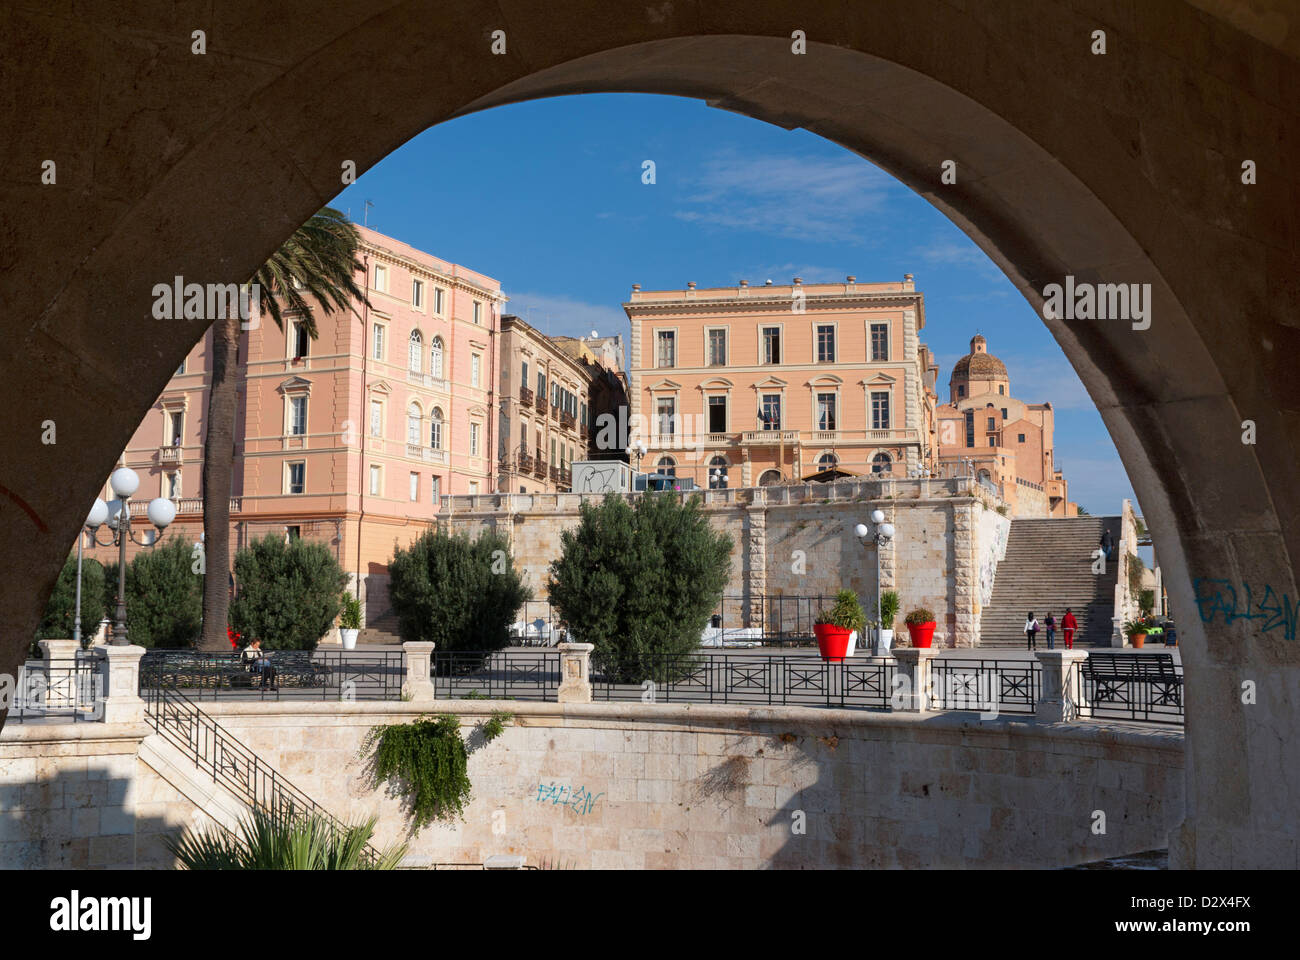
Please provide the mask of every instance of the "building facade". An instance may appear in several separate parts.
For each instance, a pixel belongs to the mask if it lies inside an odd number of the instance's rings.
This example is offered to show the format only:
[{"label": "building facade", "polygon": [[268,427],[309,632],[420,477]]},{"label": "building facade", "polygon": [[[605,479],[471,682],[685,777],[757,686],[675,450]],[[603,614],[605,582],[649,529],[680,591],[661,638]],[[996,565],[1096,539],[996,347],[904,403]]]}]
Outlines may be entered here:
[{"label": "building facade", "polygon": [[[242,335],[236,367],[238,394],[231,510],[233,547],[268,534],[302,536],[328,544],[365,599],[370,581],[381,581],[386,605],[386,565],[395,543],[407,544],[434,519],[444,496],[495,492],[495,444],[501,290],[498,281],[360,226],[365,275],[356,278],[370,302],[351,311],[315,312],[319,338],[312,341],[295,315],[287,314],[282,330],[263,313],[260,325]],[[167,535],[197,540],[202,530],[201,479],[212,346],[210,331],[188,356],[137,429],[120,460],[141,475],[141,487],[131,505],[141,518],[149,498],[164,495],[177,501],[178,519]]]},{"label": "building facade", "polygon": [[969,473],[996,492],[1008,505],[1013,517],[1076,517],[1077,505],[1068,500],[1068,484],[1054,459],[1054,410],[1050,402],[1031,404],[1013,398],[1006,364],[988,352],[986,338],[978,334],[970,341],[970,353],[956,362],[950,377],[948,402],[936,408],[939,423],[936,465],[938,474]]},{"label": "building facade", "polygon": [[933,425],[932,359],[919,338],[925,324],[924,301],[908,274],[902,282],[858,283],[852,275],[843,282],[752,286],[745,281],[726,288],[643,291],[636,284],[624,308],[631,322],[630,394],[633,432],[648,450],[640,469],[691,478],[700,486],[750,486],[792,482],[827,472],[905,476],[922,468],[928,459]]}]

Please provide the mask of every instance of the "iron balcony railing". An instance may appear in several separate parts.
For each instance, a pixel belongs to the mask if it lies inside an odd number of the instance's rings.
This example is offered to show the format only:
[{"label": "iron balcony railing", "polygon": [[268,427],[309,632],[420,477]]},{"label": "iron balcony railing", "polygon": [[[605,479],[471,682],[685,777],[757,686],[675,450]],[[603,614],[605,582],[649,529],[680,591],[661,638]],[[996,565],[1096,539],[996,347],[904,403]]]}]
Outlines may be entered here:
[{"label": "iron balcony railing", "polygon": [[104,689],[103,660],[89,652],[78,652],[74,658],[27,660],[19,669],[11,702],[8,706],[6,722],[26,722],[43,721],[63,723],[101,720]]},{"label": "iron balcony railing", "polygon": [[151,650],[142,657],[140,673],[141,695],[146,697],[155,686],[170,686],[192,700],[274,700],[399,701],[404,674],[403,654],[399,651],[267,651],[267,658],[275,674],[254,673],[242,654],[180,650]]}]

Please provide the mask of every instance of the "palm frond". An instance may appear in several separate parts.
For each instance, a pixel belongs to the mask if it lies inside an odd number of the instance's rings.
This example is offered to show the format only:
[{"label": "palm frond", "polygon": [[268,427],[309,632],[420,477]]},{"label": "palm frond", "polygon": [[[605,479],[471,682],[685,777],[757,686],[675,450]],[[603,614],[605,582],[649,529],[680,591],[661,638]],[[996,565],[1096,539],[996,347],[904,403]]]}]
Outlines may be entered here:
[{"label": "palm frond", "polygon": [[327,316],[338,310],[355,310],[354,302],[368,303],[362,289],[356,283],[356,273],[365,267],[358,255],[361,239],[356,226],[340,211],[327,207],[314,215],[294,232],[255,274],[252,280],[260,285],[263,294],[262,302],[278,327],[283,328],[284,312],[298,314],[312,340],[318,337],[318,331],[311,306],[313,300]]}]

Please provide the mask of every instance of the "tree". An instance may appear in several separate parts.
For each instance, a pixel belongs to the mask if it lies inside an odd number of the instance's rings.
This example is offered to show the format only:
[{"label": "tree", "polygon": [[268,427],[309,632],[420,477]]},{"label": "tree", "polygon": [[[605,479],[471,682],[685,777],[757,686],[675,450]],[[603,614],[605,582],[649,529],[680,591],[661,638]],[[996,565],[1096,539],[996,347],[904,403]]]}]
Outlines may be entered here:
[{"label": "tree", "polygon": [[314,649],[340,612],[347,579],[335,557],[326,546],[296,538],[286,543],[282,536],[269,534],[237,553],[234,565],[239,588],[230,608],[230,620],[235,630],[249,639],[262,639],[264,649]]},{"label": "tree", "polygon": [[576,641],[594,644],[593,663],[619,682],[637,682],[645,676],[649,655],[686,655],[695,649],[729,579],[731,539],[712,530],[701,510],[698,495],[682,501],[672,493],[640,496],[633,509],[622,497],[608,495],[600,505],[583,502],[578,528],[562,533],[562,555],[550,565],[549,596]]},{"label": "tree", "polygon": [[[77,558],[73,556],[66,561],[47,604],[46,610],[35,635],[35,640],[73,638],[76,609]],[[83,637],[93,635],[105,614],[106,606],[104,598],[104,568],[97,560],[85,558],[82,563],[81,622]]]},{"label": "tree", "polygon": [[[131,643],[149,648],[193,647],[200,634],[203,589],[201,577],[192,571],[193,543],[181,536],[141,552],[126,566],[126,595],[128,638]],[[105,565],[104,596],[109,618],[115,618],[119,567],[114,563]]]},{"label": "tree", "polygon": [[[350,308],[353,301],[368,302],[355,282],[355,273],[365,268],[356,255],[361,241],[356,227],[340,212],[327,206],[298,228],[258,271],[253,279],[262,291],[260,302],[279,328],[283,330],[283,312],[293,313],[313,341],[319,333],[308,297],[327,315]],[[212,575],[205,578],[202,649],[219,650],[229,647],[226,633],[230,600],[228,580],[229,558],[229,518],[236,410],[236,362],[240,331],[240,318],[237,310],[213,323],[212,376],[207,409],[207,424],[202,474],[205,562]]]},{"label": "tree", "polygon": [[191,827],[180,835],[164,835],[161,841],[183,867],[192,870],[394,870],[406,854],[407,845],[396,844],[379,853],[376,858],[367,857],[369,841],[373,838],[376,817],[356,825],[341,825],[322,814],[314,813],[286,819],[272,817],[265,809],[255,808],[239,822],[237,833],[220,828],[198,831]]},{"label": "tree", "polygon": [[408,549],[396,548],[389,564],[389,597],[399,620],[399,632],[404,642],[416,641],[433,642],[437,651],[495,651],[510,644],[509,628],[514,622],[520,606],[532,596],[513,564],[507,539],[495,531],[484,531],[473,541],[465,534],[450,535],[435,528],[422,534]]}]

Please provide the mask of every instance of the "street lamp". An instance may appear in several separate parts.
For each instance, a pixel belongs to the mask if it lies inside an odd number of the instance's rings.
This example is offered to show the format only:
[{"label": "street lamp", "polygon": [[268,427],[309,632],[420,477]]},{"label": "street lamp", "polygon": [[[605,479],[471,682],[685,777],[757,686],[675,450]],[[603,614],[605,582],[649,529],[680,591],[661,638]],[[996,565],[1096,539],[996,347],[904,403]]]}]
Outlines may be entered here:
[{"label": "street lamp", "polygon": [[[117,499],[106,504],[98,497],[92,507],[86,523],[95,544],[101,546],[119,546],[118,576],[119,580],[112,645],[125,645],[129,643],[127,636],[125,597],[126,547],[127,539],[143,547],[152,547],[160,541],[162,532],[175,518],[176,508],[171,500],[159,497],[150,501],[147,508],[147,516],[157,529],[157,533],[150,542],[137,540],[131,528],[129,500],[139,487],[139,477],[132,469],[121,467],[112,473],[109,484]],[[110,527],[110,539],[105,543],[99,543],[98,527],[105,522]],[[78,621],[79,617],[79,582],[78,587]]]},{"label": "street lamp", "polygon": [[633,477],[632,488],[635,492],[635,476],[640,474],[640,464],[642,457],[644,457],[649,450],[643,440],[638,440],[635,444],[631,444],[626,451],[629,457],[636,456],[636,472]]},{"label": "street lamp", "polygon": [[709,474],[710,480],[710,486],[713,488],[725,488],[727,485],[727,475],[725,469],[718,467],[711,469]]},{"label": "street lamp", "polygon": [[881,621],[881,590],[880,557],[881,549],[894,539],[895,529],[893,525],[885,521],[885,514],[879,508],[871,513],[871,519],[874,530],[861,522],[855,526],[854,532],[858,539],[865,545],[868,539],[873,540],[876,546],[876,567],[877,627],[877,649],[879,642],[879,631],[883,629]]}]

